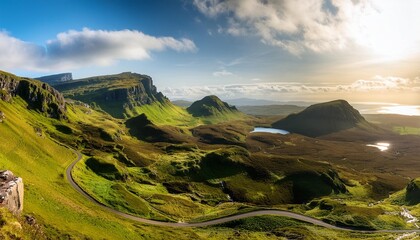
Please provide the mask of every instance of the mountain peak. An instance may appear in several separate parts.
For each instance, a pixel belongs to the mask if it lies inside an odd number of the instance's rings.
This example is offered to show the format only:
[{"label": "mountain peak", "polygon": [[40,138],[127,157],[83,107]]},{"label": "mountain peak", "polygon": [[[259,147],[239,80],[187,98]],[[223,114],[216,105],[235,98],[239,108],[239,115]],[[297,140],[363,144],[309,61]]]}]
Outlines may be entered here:
[{"label": "mountain peak", "polygon": [[239,112],[235,106],[231,106],[227,103],[222,101],[218,97],[214,95],[209,95],[211,96],[207,96],[200,100],[195,102],[189,107],[188,106],[187,111],[196,117],[207,116],[219,115],[225,113]]},{"label": "mountain peak", "polygon": [[272,124],[276,128],[283,129],[292,132],[312,137],[316,137],[363,125],[370,125],[359,112],[355,109],[345,100],[335,100],[330,102],[315,104],[310,106],[301,112],[296,114],[292,114]]}]

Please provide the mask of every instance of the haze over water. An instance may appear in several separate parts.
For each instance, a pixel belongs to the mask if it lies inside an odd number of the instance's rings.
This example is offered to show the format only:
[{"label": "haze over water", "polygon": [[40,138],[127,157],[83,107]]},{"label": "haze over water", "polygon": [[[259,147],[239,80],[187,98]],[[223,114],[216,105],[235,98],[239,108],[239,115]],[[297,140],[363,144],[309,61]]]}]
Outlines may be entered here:
[{"label": "haze over water", "polygon": [[360,107],[355,107],[363,114],[395,114],[411,116],[420,116],[420,105],[406,105],[392,104],[368,103],[363,103],[365,104],[358,106]]}]

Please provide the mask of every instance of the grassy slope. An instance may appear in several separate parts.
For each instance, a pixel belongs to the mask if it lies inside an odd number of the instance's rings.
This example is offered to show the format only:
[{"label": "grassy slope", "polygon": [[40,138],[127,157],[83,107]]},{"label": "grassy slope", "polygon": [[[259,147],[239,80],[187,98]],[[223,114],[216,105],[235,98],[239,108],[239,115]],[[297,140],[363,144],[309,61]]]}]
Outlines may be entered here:
[{"label": "grassy slope", "polygon": [[392,114],[369,114],[365,115],[366,119],[384,128],[395,132],[401,135],[420,135],[420,116],[408,116]]},{"label": "grassy slope", "polygon": [[[0,169],[11,169],[15,174],[23,178],[25,185],[25,191],[24,214],[33,214],[39,223],[46,225],[45,233],[52,238],[64,237],[68,235],[77,238],[86,238],[84,237],[111,239],[120,239],[124,238],[135,239],[142,235],[161,237],[174,234],[171,230],[134,224],[128,221],[123,221],[109,213],[104,212],[88,202],[69,185],[64,175],[65,169],[76,157],[67,149],[58,145],[45,136],[38,136],[30,123],[47,123],[44,117],[26,110],[25,103],[21,100],[15,97],[15,103],[11,104],[0,101],[0,108],[5,114],[7,118],[5,122],[0,125],[0,131],[3,139],[8,141],[0,141]],[[193,234],[189,229],[185,230],[177,230],[176,233],[183,234]]]},{"label": "grassy slope", "polygon": [[184,109],[180,107],[176,106],[169,102],[165,103],[156,102],[149,105],[138,106],[131,110],[127,110],[127,115],[132,116],[136,116],[145,113],[149,120],[158,125],[173,125],[183,127],[195,126],[201,123],[198,119],[194,118]]},{"label": "grassy slope", "polygon": [[136,107],[132,110],[127,110],[128,116],[135,116],[139,115],[143,113],[146,114],[149,120],[158,125],[168,125],[182,127],[192,127],[197,126],[203,124],[215,124],[221,122],[232,120],[242,119],[247,118],[245,114],[238,112],[236,113],[228,112],[212,116],[202,117],[194,117],[190,114],[182,107],[176,106],[171,103],[164,103],[156,102],[149,105],[145,105]]}]

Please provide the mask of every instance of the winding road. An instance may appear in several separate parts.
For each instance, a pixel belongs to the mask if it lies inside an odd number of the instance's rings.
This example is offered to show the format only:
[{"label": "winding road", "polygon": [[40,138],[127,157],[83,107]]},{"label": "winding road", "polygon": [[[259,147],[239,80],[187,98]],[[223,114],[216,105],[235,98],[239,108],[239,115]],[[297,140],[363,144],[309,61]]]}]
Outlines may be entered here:
[{"label": "winding road", "polygon": [[173,227],[203,227],[215,225],[246,218],[264,215],[271,215],[287,217],[312,224],[330,229],[337,230],[350,231],[366,233],[404,233],[415,232],[420,233],[420,229],[394,230],[362,230],[354,228],[335,226],[314,218],[300,214],[282,210],[257,210],[250,212],[229,216],[207,221],[195,223],[169,222],[165,222],[147,219],[135,216],[115,210],[101,203],[92,197],[79,186],[74,180],[72,174],[73,167],[82,159],[82,154],[79,152],[67,146],[65,146],[76,154],[77,159],[69,165],[66,171],[66,175],[69,182],[75,190],[84,196],[90,201],[99,207],[107,211],[128,219],[142,223],[160,226]]}]

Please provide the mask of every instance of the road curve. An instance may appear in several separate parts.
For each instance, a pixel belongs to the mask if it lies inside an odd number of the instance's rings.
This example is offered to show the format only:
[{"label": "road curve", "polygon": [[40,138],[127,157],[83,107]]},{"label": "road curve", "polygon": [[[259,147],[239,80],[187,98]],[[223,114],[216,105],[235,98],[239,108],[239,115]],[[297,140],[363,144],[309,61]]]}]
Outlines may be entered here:
[{"label": "road curve", "polygon": [[350,231],[366,233],[401,233],[416,232],[420,233],[420,229],[396,230],[363,230],[347,227],[334,226],[318,219],[300,214],[282,210],[256,210],[251,212],[243,213],[197,223],[165,222],[147,219],[120,212],[101,203],[92,197],[79,186],[74,180],[72,174],[73,167],[82,159],[82,154],[79,152],[67,146],[67,147],[77,155],[77,159],[70,164],[66,170],[66,175],[69,182],[74,189],[96,205],[107,211],[128,219],[142,223],[159,226],[174,227],[203,227],[215,225],[246,218],[264,215],[272,215],[286,217],[305,222],[330,229],[337,230]]}]

